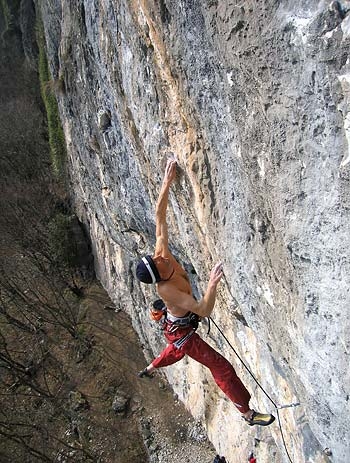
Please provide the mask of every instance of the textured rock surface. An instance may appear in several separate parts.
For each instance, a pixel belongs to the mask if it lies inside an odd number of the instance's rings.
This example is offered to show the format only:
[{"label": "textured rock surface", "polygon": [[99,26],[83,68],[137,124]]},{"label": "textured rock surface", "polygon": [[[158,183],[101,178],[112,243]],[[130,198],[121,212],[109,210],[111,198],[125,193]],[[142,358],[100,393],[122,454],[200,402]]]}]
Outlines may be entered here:
[{"label": "textured rock surface", "polygon": [[[140,287],[134,276],[135,259],[154,245],[154,207],[166,157],[176,154],[181,171],[170,197],[169,220],[172,249],[190,272],[197,295],[205,287],[211,264],[222,258],[225,274],[213,316],[274,400],[281,404],[300,401],[301,407],[280,411],[287,444],[293,462],[346,461],[349,450],[349,279],[350,67],[349,63],[350,1],[294,1],[146,0],[38,0],[45,26],[53,79],[64,78],[66,93],[59,96],[62,119],[68,145],[73,190],[78,214],[89,228],[93,244],[97,274],[115,302],[129,312],[150,356],[159,352],[164,342],[149,321],[145,308],[155,295],[150,288]],[[232,463],[244,461],[255,441],[258,462],[287,461],[277,426],[266,429],[247,429],[232,406],[217,389],[207,372],[189,360],[166,370],[169,381],[196,418],[202,419],[216,448]],[[253,405],[273,411],[272,405],[257,388],[214,327],[208,340],[230,358],[253,394]],[[332,449],[332,457],[325,457],[325,447]]]}]

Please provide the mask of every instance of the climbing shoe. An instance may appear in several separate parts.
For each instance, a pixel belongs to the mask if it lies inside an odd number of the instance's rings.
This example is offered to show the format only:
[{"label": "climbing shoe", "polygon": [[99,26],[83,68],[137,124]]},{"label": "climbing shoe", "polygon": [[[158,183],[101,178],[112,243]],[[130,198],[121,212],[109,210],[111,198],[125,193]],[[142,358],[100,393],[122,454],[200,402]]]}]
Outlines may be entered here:
[{"label": "climbing shoe", "polygon": [[267,426],[269,425],[275,421],[275,417],[271,414],[264,414],[257,412],[253,411],[252,415],[250,419],[248,419],[244,417],[244,419],[250,426],[257,425],[263,426]]},{"label": "climbing shoe", "polygon": [[145,369],[138,372],[138,377],[141,378],[145,377],[149,378],[153,378],[153,374],[148,372],[147,368],[145,368]]}]

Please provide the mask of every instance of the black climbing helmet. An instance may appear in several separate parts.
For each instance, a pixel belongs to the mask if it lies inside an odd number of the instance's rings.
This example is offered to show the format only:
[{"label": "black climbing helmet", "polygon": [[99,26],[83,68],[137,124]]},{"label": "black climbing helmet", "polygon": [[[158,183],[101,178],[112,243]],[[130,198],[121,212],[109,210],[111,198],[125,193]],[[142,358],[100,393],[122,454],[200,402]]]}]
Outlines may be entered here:
[{"label": "black climbing helmet", "polygon": [[136,275],[139,280],[144,283],[149,284],[153,284],[161,281],[160,275],[152,258],[149,254],[140,260],[137,266],[136,271]]}]

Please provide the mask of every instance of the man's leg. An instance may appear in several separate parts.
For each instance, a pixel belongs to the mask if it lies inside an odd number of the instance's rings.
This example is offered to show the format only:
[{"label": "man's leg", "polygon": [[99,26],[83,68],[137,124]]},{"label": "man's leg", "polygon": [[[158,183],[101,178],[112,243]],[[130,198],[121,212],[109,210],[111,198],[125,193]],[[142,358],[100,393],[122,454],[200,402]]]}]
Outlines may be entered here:
[{"label": "man's leg", "polygon": [[220,388],[234,404],[243,416],[250,426],[256,424],[264,426],[271,424],[275,418],[269,414],[263,414],[256,412],[249,408],[250,394],[237,375],[232,365],[220,354],[210,346],[195,333],[182,348],[181,350],[195,360],[209,368],[216,383]]},{"label": "man's leg", "polygon": [[159,354],[157,358],[152,361],[145,369],[138,373],[140,377],[144,376],[149,377],[155,369],[168,366],[173,364],[179,361],[185,356],[185,352],[181,351],[182,350],[176,348],[173,344],[168,344],[166,348]]},{"label": "man's leg", "polygon": [[232,365],[220,354],[210,346],[196,334],[194,334],[182,349],[189,356],[195,360],[209,368],[216,383],[220,388],[235,405],[242,414],[246,413],[250,411],[249,402],[251,396],[237,375]]},{"label": "man's leg", "polygon": [[151,364],[154,368],[154,369],[168,366],[173,364],[177,362],[183,358],[186,354],[182,351],[179,350],[181,349],[176,348],[174,344],[168,344],[166,348],[153,360]]}]

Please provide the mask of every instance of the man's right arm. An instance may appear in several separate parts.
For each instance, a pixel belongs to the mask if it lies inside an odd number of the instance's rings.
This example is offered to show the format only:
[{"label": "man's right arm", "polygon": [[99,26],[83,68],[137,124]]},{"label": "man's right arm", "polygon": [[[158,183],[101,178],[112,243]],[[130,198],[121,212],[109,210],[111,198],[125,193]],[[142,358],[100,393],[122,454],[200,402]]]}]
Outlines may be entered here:
[{"label": "man's right arm", "polygon": [[199,302],[199,312],[203,312],[201,314],[199,313],[197,314],[203,317],[209,317],[214,307],[216,298],[216,292],[217,286],[223,275],[223,271],[222,262],[218,262],[213,268],[211,272],[208,284],[207,289],[203,297]]}]

